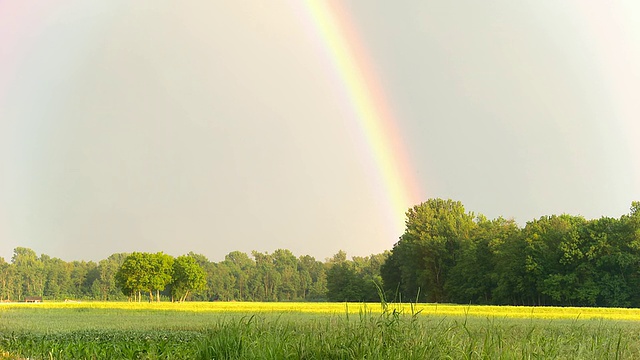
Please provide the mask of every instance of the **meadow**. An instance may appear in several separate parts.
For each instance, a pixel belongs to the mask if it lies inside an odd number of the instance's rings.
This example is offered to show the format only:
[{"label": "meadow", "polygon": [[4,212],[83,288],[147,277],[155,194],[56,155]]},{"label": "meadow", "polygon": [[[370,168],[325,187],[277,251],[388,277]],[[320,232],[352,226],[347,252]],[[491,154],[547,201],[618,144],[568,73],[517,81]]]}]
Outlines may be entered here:
[{"label": "meadow", "polygon": [[547,307],[471,306],[435,304],[327,303],[261,303],[253,302],[171,303],[84,302],[80,303],[59,303],[49,302],[38,304],[0,304],[0,359],[331,359],[640,359],[640,309]]}]

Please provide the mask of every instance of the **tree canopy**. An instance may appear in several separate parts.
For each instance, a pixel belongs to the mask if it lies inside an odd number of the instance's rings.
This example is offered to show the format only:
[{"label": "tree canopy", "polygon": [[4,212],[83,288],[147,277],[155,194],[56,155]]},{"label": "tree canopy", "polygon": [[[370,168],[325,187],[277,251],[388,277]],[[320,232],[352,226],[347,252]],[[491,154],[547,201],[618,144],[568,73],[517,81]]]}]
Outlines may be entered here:
[{"label": "tree canopy", "polygon": [[640,203],[633,201],[629,213],[617,218],[604,217],[590,220],[567,214],[545,216],[529,221],[522,228],[514,220],[501,217],[493,219],[467,211],[459,201],[430,199],[409,209],[406,214],[406,229],[390,251],[363,257],[349,257],[342,250],[322,262],[309,255],[297,256],[285,249],[277,249],[271,253],[255,251],[249,254],[234,250],[218,262],[211,261],[204,255],[191,252],[175,258],[165,253],[117,253],[99,261],[65,261],[21,247],[16,248],[9,262],[0,257],[0,300],[19,301],[28,296],[41,296],[47,299],[144,300],[255,301],[378,301],[380,287],[388,301],[418,301],[487,304],[597,306],[640,306]]},{"label": "tree canopy", "polygon": [[483,304],[602,306],[640,306],[640,227],[640,204],[633,201],[630,213],[617,219],[605,217],[592,220],[566,214],[546,216],[528,222],[522,229],[513,221],[501,217],[494,220],[465,211],[461,203],[449,200],[431,199],[408,210],[406,230],[394,246],[388,259],[380,270],[387,296],[401,297],[423,301]]}]

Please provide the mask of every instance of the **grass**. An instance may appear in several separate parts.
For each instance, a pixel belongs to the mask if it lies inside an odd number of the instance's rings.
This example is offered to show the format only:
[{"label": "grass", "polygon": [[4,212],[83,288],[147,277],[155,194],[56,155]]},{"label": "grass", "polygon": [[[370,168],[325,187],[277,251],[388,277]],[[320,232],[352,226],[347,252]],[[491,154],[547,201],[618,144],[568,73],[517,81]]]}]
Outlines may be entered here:
[{"label": "grass", "polygon": [[84,303],[0,304],[0,359],[178,359],[448,359],[640,359],[640,317],[636,309],[536,308],[435,305],[410,305],[311,303],[241,303],[184,303],[180,304]]}]

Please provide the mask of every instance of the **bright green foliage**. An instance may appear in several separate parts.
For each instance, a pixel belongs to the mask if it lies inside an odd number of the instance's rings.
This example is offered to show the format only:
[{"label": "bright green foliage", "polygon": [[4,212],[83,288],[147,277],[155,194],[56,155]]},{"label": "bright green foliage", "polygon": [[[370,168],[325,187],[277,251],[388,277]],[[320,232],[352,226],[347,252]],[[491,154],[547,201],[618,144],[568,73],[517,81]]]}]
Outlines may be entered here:
[{"label": "bright green foliage", "polygon": [[162,252],[154,254],[148,253],[135,252],[125,258],[124,262],[115,275],[116,282],[123,292],[138,301],[141,301],[141,294],[143,291],[149,293],[149,301],[153,301],[155,290],[156,294],[156,301],[160,300],[159,292],[164,290],[167,285],[171,282],[173,269],[173,257]]},{"label": "bright green foliage", "polygon": [[191,292],[203,290],[207,284],[204,271],[193,256],[178,256],[173,263],[173,279],[171,283],[171,292],[174,299],[181,302],[186,300],[190,293]]},{"label": "bright green foliage", "polygon": [[173,266],[174,258],[171,256],[160,252],[155,254],[150,254],[151,271],[149,275],[150,285],[149,289],[150,299],[152,299],[152,293],[154,289],[156,292],[156,301],[160,301],[160,297],[159,292],[164,290],[172,281],[173,277]]},{"label": "bright green foliage", "polygon": [[123,292],[137,301],[141,301],[141,292],[145,290],[150,289],[151,283],[149,279],[149,274],[152,272],[148,254],[138,252],[134,252],[125,259],[115,276],[116,282]]},{"label": "bright green foliage", "polygon": [[18,247],[14,249],[14,254],[12,258],[12,263],[15,267],[15,275],[14,291],[18,300],[22,299],[26,296],[42,296],[44,292],[45,276],[43,262],[39,259],[34,251],[30,249],[22,247]]}]

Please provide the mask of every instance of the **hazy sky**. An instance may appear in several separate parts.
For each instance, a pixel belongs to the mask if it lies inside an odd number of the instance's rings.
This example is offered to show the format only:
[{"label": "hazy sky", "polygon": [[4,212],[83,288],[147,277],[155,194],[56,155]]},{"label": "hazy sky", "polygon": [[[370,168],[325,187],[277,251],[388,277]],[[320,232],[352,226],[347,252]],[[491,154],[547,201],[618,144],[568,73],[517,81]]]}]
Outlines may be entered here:
[{"label": "hazy sky", "polygon": [[[343,249],[350,255],[365,255],[390,249],[402,232],[390,217],[362,130],[343,94],[344,87],[327,54],[302,0],[264,1],[51,1],[0,1],[0,256],[10,260],[13,248],[21,246],[64,259],[100,260],[115,252],[163,251],[176,256],[192,250],[218,262],[230,251],[271,251],[281,248],[323,259]],[[544,215],[567,213],[593,218],[626,214],[632,200],[640,200],[640,7],[638,1],[360,1],[341,2],[392,111],[421,192],[419,201],[435,197],[459,199],[468,210],[494,217],[513,217],[521,224]]]}]

